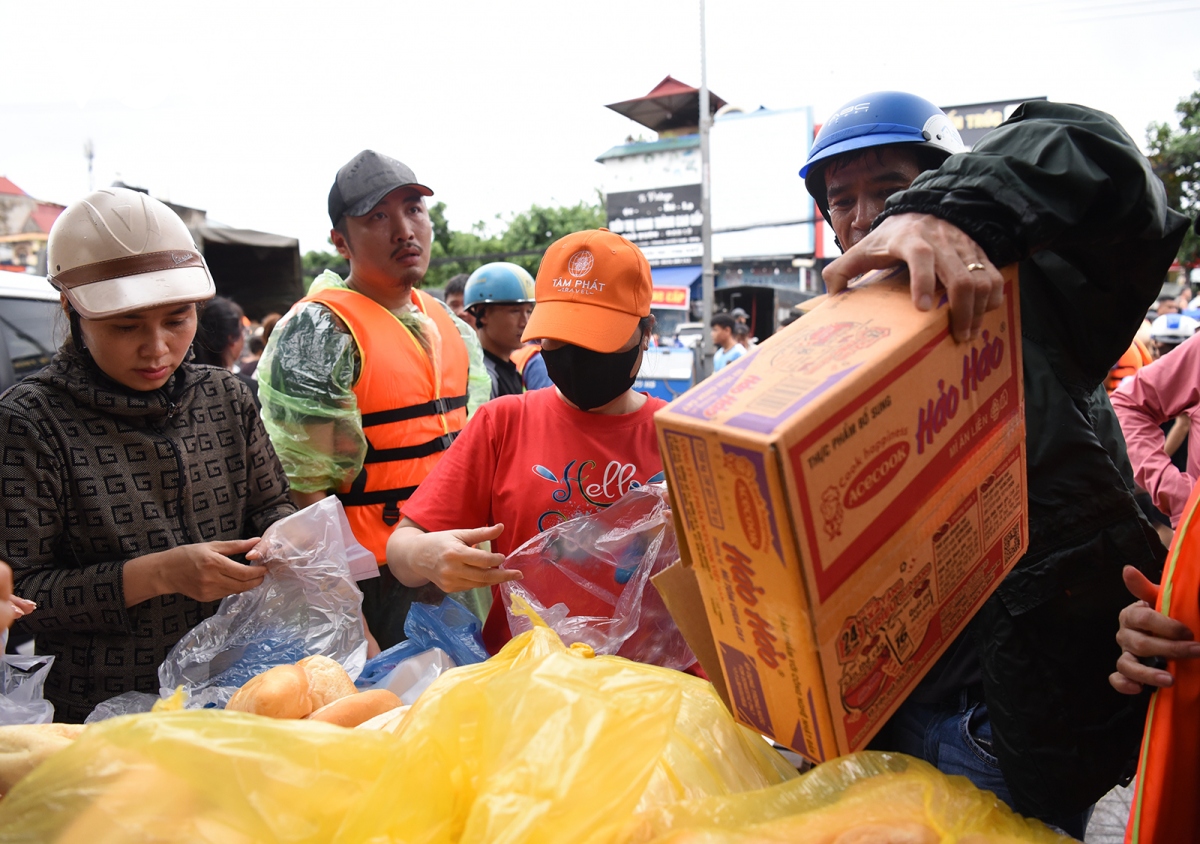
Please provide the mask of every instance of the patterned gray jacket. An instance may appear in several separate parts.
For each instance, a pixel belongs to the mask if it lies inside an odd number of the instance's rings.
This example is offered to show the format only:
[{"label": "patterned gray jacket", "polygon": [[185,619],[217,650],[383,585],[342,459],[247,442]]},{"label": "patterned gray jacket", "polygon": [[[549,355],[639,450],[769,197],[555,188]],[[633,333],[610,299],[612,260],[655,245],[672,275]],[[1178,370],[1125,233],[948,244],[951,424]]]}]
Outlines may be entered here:
[{"label": "patterned gray jacket", "polygon": [[127,691],[158,692],[157,668],[184,633],[215,612],[217,604],[200,602],[176,593],[125,607],[122,570],[128,559],[186,544],[254,537],[276,520],[293,512],[287,481],[245,385],[232,372],[185,362],[163,389],[144,393],[129,390],[105,377],[85,354],[74,352],[68,343],[44,370],[0,395],[0,556],[13,566],[16,593],[38,603],[38,610],[19,623],[35,635],[36,651],[57,657],[45,689],[60,721],[82,721],[97,703]]}]

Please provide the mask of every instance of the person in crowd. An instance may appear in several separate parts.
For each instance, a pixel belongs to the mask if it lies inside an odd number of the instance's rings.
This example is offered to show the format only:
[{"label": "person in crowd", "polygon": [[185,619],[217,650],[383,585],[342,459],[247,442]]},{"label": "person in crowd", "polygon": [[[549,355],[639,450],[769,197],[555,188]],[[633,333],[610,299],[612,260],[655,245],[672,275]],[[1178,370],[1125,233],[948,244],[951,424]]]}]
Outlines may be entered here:
[{"label": "person in crowd", "polygon": [[952,335],[960,342],[973,341],[985,311],[1003,304],[1003,279],[997,267],[1019,264],[1026,414],[1029,547],[1025,555],[878,735],[873,747],[911,753],[992,791],[1015,808],[1082,838],[1090,806],[1119,780],[1135,754],[1145,707],[1115,693],[1108,683],[1119,613],[1127,602],[1121,571],[1126,563],[1151,573],[1161,565],[1164,548],[1134,502],[1132,473],[1102,384],[1111,366],[1129,346],[1143,315],[1153,302],[1185,231],[1187,220],[1166,206],[1164,189],[1127,133],[1110,116],[1083,107],[1046,102],[1027,102],[968,153],[948,117],[926,100],[905,93],[878,92],[856,98],[834,113],[818,133],[801,175],[846,253],[823,270],[828,290],[835,294],[865,270],[907,263],[914,303],[921,311],[935,307],[937,283],[945,287]]},{"label": "person in crowd", "polygon": [[464,273],[460,273],[453,276],[447,281],[443,293],[445,303],[457,317],[473,328],[475,327],[474,318],[464,307],[465,287],[470,275]]},{"label": "person in crowd", "polygon": [[1161,295],[1157,300],[1154,312],[1156,317],[1178,314],[1182,311],[1175,297],[1168,295]]},{"label": "person in crowd", "polygon": [[6,563],[0,562],[0,631],[6,632],[18,615],[15,604],[13,602],[13,585],[11,568]]},{"label": "person in crowd", "polygon": [[1176,312],[1162,315],[1153,320],[1150,329],[1151,349],[1154,359],[1161,358],[1178,347],[1195,334],[1200,323],[1189,317]]},{"label": "person in crowd", "polygon": [[744,322],[737,322],[734,327],[734,340],[747,351],[751,350],[754,344],[750,332],[750,328],[748,324]]},{"label": "person in crowd", "polygon": [[219,367],[231,371],[249,387],[257,408],[258,402],[256,382],[238,368],[237,364],[245,344],[245,335],[243,326],[244,312],[236,302],[225,297],[216,296],[199,308],[197,335],[192,346],[194,363]]},{"label": "person in crowd", "polygon": [[489,398],[490,383],[475,333],[440,301],[418,289],[429,266],[433,230],[424,198],[433,195],[404,163],[365,149],[339,169],[328,198],[332,242],[351,268],[345,281],[329,270],[316,278],[308,293],[276,325],[258,367],[258,381],[264,421],[288,477],[296,503],[305,506],[335,493],[342,502],[357,540],[376,555],[381,576],[361,581],[364,615],[371,634],[384,650],[406,638],[402,627],[412,600],[441,601],[437,589],[411,590],[398,583],[385,566],[387,538],[400,518],[400,505],[417,489],[464,427],[470,411]]},{"label": "person in crowd", "polygon": [[0,644],[4,643],[4,635],[14,622],[37,608],[35,604],[14,594],[12,568],[6,563],[0,560]]},{"label": "person in crowd", "polygon": [[[608,506],[632,487],[661,480],[663,475],[652,414],[666,403],[632,389],[655,322],[650,313],[652,283],[649,265],[639,249],[624,238],[603,229],[570,234],[548,247],[536,280],[536,305],[523,337],[542,340],[542,355],[555,388],[502,397],[485,405],[403,509],[404,518],[388,542],[388,565],[400,582],[415,589],[430,582],[445,592],[492,585],[520,577],[520,573],[499,568],[506,555],[552,524]],[[484,627],[484,642],[493,654],[511,637],[504,608],[496,599]],[[489,540],[490,552],[473,546]]]},{"label": "person in crowd", "polygon": [[48,238],[49,280],[60,290],[71,333],[48,367],[0,395],[0,428],[6,431],[5,460],[0,461],[0,544],[14,572],[16,594],[38,605],[20,626],[35,635],[37,652],[56,656],[44,690],[60,721],[80,722],[103,700],[129,691],[158,692],[158,667],[184,633],[216,611],[218,599],[256,587],[266,574],[263,566],[242,563],[268,525],[294,511],[286,479],[245,385],[229,371],[185,362],[197,329],[197,304],[214,296],[213,280],[183,221],[164,204],[132,189],[100,189],[64,209]]},{"label": "person in crowd", "polygon": [[465,286],[463,308],[472,315],[492,385],[491,398],[522,393],[526,387],[522,375],[511,356],[523,347],[522,335],[534,306],[534,280],[523,267],[505,262],[484,264],[471,274]]},{"label": "person in crowd", "polygon": [[746,353],[746,348],[737,342],[734,333],[737,323],[734,317],[729,314],[716,314],[711,321],[711,339],[716,349],[713,361],[714,372],[720,371],[723,367],[733,362]]},{"label": "person in crowd", "polygon": [[[524,344],[512,354],[510,359],[517,369],[527,390],[533,390],[542,389],[554,386],[547,372],[545,361],[541,355],[541,344],[537,341],[531,341]],[[653,337],[650,348],[654,348]]]},{"label": "person in crowd", "polygon": [[[1111,368],[1108,376],[1105,381],[1105,389],[1110,396],[1119,385],[1129,379],[1139,370],[1153,361],[1154,357],[1147,343],[1137,336],[1128,349]],[[1142,323],[1147,329],[1148,340],[1148,324]]]},{"label": "person in crowd", "polygon": [[223,296],[215,296],[200,309],[196,337],[193,343],[194,363],[215,366],[232,371],[241,356],[245,340],[243,325],[244,312],[237,303]]},{"label": "person in crowd", "polygon": [[1126,585],[1137,600],[1122,611],[1116,640],[1121,652],[1109,681],[1118,693],[1140,696],[1145,687],[1154,690],[1143,736],[1137,776],[1125,838],[1132,844],[1167,844],[1200,840],[1200,805],[1195,798],[1200,782],[1200,654],[1200,535],[1196,521],[1200,487],[1194,486],[1184,509],[1160,588],[1131,565],[1124,570]]},{"label": "person in crowd", "polygon": [[237,369],[238,373],[257,382],[257,378],[255,374],[259,361],[272,332],[281,315],[273,312],[264,317],[261,323],[252,332],[246,343],[248,354],[240,361]]},{"label": "person in crowd", "polygon": [[1159,509],[1170,517],[1172,526],[1178,526],[1193,486],[1200,475],[1200,449],[1192,449],[1182,470],[1175,465],[1164,441],[1163,425],[1180,417],[1184,419],[1186,433],[1200,428],[1200,337],[1192,336],[1168,354],[1142,368],[1112,393],[1111,401],[1120,423],[1137,484],[1148,492]]}]

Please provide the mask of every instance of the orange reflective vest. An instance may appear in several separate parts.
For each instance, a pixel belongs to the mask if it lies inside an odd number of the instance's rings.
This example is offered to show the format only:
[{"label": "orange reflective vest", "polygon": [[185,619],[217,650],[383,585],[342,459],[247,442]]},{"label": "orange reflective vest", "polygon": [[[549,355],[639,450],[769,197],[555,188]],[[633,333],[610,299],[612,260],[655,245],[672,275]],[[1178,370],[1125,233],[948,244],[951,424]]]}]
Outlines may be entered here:
[{"label": "orange reflective vest", "polygon": [[[1126,844],[1174,844],[1200,841],[1200,659],[1168,660],[1167,669],[1174,677],[1172,686],[1155,691],[1149,706],[1131,812],[1126,831]],[[1200,488],[1198,483],[1193,489],[1171,547],[1156,606],[1158,611],[1185,624],[1194,632],[1200,632],[1200,521],[1197,517]]]},{"label": "orange reflective vest", "polygon": [[1106,392],[1111,395],[1124,378],[1134,375],[1141,368],[1153,361],[1149,351],[1140,340],[1135,339],[1129,348],[1113,366],[1105,381]]},{"label": "orange reflective vest", "polygon": [[533,356],[541,352],[541,346],[533,343],[524,345],[510,355],[510,360],[516,367],[519,374],[523,375],[524,369]]},{"label": "orange reflective vest", "polygon": [[436,301],[423,292],[413,290],[412,303],[435,322],[440,336],[431,356],[394,314],[363,294],[347,289],[331,288],[305,297],[329,308],[347,325],[358,347],[362,366],[354,388],[368,449],[359,476],[337,490],[357,540],[374,553],[380,566],[386,564],[386,542],[400,517],[399,504],[408,499],[441,458],[466,423],[468,351],[449,315]]}]

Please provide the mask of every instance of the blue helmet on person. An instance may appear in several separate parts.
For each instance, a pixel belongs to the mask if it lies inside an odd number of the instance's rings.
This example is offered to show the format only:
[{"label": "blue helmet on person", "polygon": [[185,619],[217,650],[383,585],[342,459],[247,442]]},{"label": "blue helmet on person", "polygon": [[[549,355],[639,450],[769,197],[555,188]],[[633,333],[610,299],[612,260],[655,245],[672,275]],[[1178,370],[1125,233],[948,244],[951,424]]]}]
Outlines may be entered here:
[{"label": "blue helmet on person", "polygon": [[927,156],[929,165],[934,166],[953,154],[967,150],[959,134],[948,116],[939,108],[927,100],[908,93],[884,91],[867,94],[850,101],[837,110],[823,125],[816,137],[804,165],[799,172],[825,217],[829,219],[824,170],[833,157],[869,148],[897,144],[917,144],[920,151]]},{"label": "blue helmet on person", "polygon": [[493,262],[481,266],[470,275],[465,285],[463,304],[464,309],[470,310],[475,306],[498,303],[511,304],[533,303],[535,299],[535,283],[531,275],[523,268],[515,264],[506,262]]}]

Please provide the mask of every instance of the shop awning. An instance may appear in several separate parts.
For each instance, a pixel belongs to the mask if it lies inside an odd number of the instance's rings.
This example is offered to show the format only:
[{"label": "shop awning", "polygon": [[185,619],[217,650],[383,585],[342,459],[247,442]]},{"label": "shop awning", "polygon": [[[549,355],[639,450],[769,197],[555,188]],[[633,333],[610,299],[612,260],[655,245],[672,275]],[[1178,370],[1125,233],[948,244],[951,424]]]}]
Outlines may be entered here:
[{"label": "shop awning", "polygon": [[689,287],[701,278],[702,266],[691,265],[687,266],[675,266],[651,268],[653,283],[654,287]]}]

